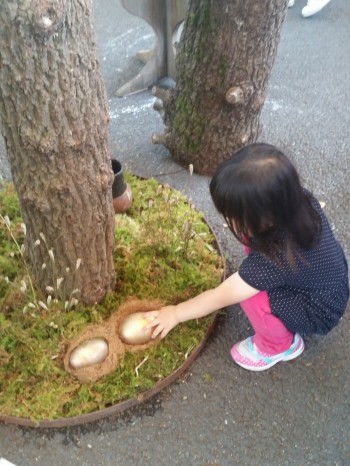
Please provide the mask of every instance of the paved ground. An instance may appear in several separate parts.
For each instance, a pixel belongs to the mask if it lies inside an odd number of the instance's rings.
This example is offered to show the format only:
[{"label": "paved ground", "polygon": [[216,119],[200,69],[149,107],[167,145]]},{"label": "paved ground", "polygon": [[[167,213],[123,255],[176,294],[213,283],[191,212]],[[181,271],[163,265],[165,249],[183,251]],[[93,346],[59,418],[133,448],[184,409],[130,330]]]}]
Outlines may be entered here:
[{"label": "paved ground", "polygon": [[[349,348],[350,318],[348,313],[338,327],[326,337],[307,338],[305,354],[294,362],[279,365],[264,373],[250,373],[234,365],[229,358],[229,349],[236,340],[248,336],[250,330],[248,322],[237,307],[232,307],[221,319],[217,331],[184,378],[135,411],[116,418],[81,427],[54,431],[26,429],[0,424],[0,455],[19,466],[61,466],[69,464],[89,466],[130,465],[260,466],[333,465],[350,465],[350,363]],[[350,63],[350,5],[348,0],[334,0],[318,15],[305,21],[300,14],[304,1],[296,0],[296,6],[288,12],[263,114],[264,131],[260,139],[275,144],[288,152],[296,163],[307,185],[326,205],[325,209],[348,255],[350,246],[349,171],[350,140],[349,87]],[[147,25],[122,9],[118,0],[95,0],[96,26],[103,70],[109,97],[111,120],[110,134],[113,156],[137,174],[157,178],[185,191],[206,214],[228,256],[231,268],[239,262],[241,253],[222,226],[222,221],[216,214],[209,201],[207,177],[195,176],[188,184],[188,174],[173,163],[167,151],[150,143],[151,132],[162,130],[162,122],[152,108],[154,99],[147,91],[122,100],[114,98],[116,89],[140,70],[140,63],[134,58],[136,51],[152,46],[153,40],[152,31]],[[5,177],[9,176],[3,148],[0,144],[0,166]]]}]

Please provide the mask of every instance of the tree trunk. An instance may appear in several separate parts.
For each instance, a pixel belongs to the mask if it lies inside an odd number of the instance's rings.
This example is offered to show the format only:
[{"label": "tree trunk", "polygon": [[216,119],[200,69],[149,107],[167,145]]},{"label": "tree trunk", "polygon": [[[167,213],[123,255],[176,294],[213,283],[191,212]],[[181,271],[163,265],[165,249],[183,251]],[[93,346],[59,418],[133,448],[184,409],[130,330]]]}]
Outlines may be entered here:
[{"label": "tree trunk", "polygon": [[163,135],[153,135],[153,142],[162,143],[169,148],[174,159],[181,164],[186,165],[192,164],[195,172],[208,175],[213,174],[218,164],[230,156],[233,152],[250,143],[255,142],[261,130],[259,121],[266,94],[268,80],[275,56],[282,26],[286,14],[287,0],[238,0],[234,1],[214,0],[191,0],[176,63],[176,91],[153,90],[163,101],[162,105],[158,100],[156,107],[164,114],[164,121],[167,126]]},{"label": "tree trunk", "polygon": [[14,184],[18,193],[22,216],[27,228],[26,247],[35,281],[44,292],[47,286],[57,288],[57,279],[63,278],[64,300],[74,289],[78,289],[81,301],[87,304],[98,303],[115,282],[113,258],[114,238],[114,217],[111,188],[113,176],[108,148],[108,114],[107,101],[98,61],[92,21],[92,4],[90,0],[15,0],[1,3],[0,15],[0,117]]}]

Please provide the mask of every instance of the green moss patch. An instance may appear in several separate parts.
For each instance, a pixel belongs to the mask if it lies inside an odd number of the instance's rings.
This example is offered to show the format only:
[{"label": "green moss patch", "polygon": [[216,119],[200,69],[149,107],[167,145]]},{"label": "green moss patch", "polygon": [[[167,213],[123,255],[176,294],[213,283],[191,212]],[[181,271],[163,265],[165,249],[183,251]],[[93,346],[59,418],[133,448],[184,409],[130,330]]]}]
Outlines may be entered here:
[{"label": "green moss patch", "polygon": [[[0,397],[0,413],[39,421],[83,415],[140,395],[179,368],[202,340],[213,320],[213,316],[179,325],[163,340],[155,346],[143,351],[131,353],[127,352],[114,372],[93,383],[81,383],[63,369],[62,358],[65,343],[78,335],[87,325],[103,323],[128,297],[151,300],[159,300],[167,304],[180,302],[194,296],[205,289],[218,285],[222,278],[223,268],[222,260],[214,246],[214,239],[201,214],[178,192],[167,186],[161,186],[154,180],[142,180],[126,172],[126,178],[133,191],[133,206],[127,214],[117,215],[115,234],[116,244],[114,257],[117,279],[115,290],[109,292],[101,303],[92,307],[81,306],[65,311],[62,303],[51,303],[47,310],[43,308],[40,312],[28,306],[28,299],[21,289],[21,282],[28,272],[19,251],[24,239],[23,227],[17,198],[12,185],[6,185],[0,193]],[[45,303],[48,298],[35,291],[36,295]]]}]

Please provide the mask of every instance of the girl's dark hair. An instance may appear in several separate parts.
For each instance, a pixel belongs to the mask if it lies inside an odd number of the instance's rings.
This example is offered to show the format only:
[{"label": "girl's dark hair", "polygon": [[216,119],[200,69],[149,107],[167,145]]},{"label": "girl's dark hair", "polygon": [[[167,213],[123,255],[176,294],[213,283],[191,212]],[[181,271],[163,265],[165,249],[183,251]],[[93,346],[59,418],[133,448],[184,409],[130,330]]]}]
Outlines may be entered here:
[{"label": "girl's dark hair", "polygon": [[229,227],[238,240],[252,249],[260,251],[277,262],[281,259],[280,252],[292,266],[295,262],[295,256],[293,252],[300,248],[313,248],[317,243],[318,234],[321,228],[321,218],[311,203],[311,194],[304,190],[300,183],[298,173],[286,155],[273,146],[265,143],[256,143],[245,147],[233,155],[218,167],[210,183],[210,191],[215,207],[224,217]]}]

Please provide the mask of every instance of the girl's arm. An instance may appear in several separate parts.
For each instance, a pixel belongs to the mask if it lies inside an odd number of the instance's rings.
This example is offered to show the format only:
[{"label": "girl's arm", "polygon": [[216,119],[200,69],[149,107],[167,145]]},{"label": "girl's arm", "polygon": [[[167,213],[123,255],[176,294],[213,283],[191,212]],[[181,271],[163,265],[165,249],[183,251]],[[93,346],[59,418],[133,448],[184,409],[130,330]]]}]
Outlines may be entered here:
[{"label": "girl's arm", "polygon": [[178,323],[198,318],[203,317],[217,310],[240,302],[253,296],[260,291],[252,287],[242,280],[237,271],[217,287],[206,291],[191,299],[174,306],[170,306],[164,307],[157,311],[152,311],[145,314],[150,323],[145,328],[155,327],[151,338],[155,338],[160,335],[162,339],[167,335],[170,330],[175,327]]}]

